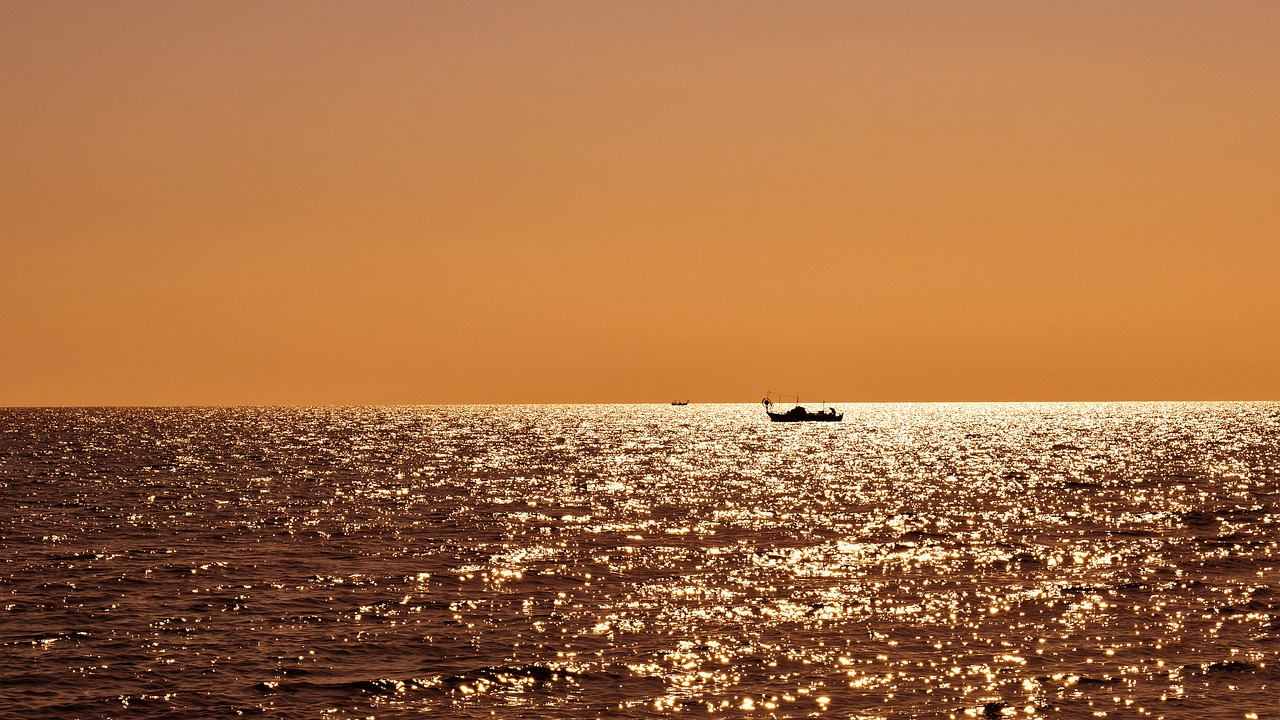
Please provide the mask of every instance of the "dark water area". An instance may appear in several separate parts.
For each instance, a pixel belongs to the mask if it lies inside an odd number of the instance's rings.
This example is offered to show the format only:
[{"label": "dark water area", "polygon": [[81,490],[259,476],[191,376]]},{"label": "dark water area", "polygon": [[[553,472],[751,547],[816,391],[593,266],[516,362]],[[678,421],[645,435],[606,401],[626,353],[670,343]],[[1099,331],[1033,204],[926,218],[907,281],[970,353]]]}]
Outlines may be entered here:
[{"label": "dark water area", "polygon": [[867,718],[1280,718],[1280,404],[843,404],[843,423],[771,424],[757,405],[495,406],[278,409],[0,409],[0,716],[17,718],[774,717]]}]

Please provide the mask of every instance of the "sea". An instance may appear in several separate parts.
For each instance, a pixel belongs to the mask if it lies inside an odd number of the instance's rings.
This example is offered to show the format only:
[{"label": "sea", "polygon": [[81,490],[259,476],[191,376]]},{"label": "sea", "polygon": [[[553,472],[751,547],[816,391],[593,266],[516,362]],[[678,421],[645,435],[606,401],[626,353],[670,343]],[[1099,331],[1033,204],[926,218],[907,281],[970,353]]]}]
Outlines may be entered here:
[{"label": "sea", "polygon": [[1280,403],[840,404],[841,423],[770,423],[759,404],[486,406],[0,409],[0,717],[9,718],[888,718],[1178,718],[1251,720],[1280,717]]}]

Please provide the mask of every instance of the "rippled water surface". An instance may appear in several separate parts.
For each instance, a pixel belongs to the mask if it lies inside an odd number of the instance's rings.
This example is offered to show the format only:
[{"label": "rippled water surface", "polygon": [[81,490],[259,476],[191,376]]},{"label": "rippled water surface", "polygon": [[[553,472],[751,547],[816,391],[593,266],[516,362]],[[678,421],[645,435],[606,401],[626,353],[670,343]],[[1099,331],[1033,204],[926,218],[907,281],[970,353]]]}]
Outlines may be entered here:
[{"label": "rippled water surface", "polygon": [[0,410],[0,708],[14,717],[629,717],[678,716],[863,718],[1056,717],[1275,718],[1280,707],[1280,404],[844,405],[844,423],[770,424],[756,405],[496,406],[396,408]]}]

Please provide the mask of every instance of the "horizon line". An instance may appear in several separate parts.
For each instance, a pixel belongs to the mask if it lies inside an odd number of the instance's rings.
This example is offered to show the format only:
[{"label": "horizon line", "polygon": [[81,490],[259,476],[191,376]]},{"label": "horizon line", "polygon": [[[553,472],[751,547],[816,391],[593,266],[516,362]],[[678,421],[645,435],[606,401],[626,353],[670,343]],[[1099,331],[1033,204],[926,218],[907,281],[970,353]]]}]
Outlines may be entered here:
[{"label": "horizon line", "polygon": [[[369,408],[374,407],[395,408],[433,407],[537,406],[673,406],[673,401],[619,401],[585,402],[578,401],[532,402],[467,401],[463,402],[386,403],[226,403],[127,404],[41,405],[0,405],[0,410],[77,409],[206,409],[267,408]],[[834,400],[802,401],[797,404],[890,405],[938,405],[1097,404],[1263,404],[1280,402],[1273,399],[1097,399],[1093,400]],[[758,405],[761,401],[701,401],[687,400],[685,406],[704,405]]]}]

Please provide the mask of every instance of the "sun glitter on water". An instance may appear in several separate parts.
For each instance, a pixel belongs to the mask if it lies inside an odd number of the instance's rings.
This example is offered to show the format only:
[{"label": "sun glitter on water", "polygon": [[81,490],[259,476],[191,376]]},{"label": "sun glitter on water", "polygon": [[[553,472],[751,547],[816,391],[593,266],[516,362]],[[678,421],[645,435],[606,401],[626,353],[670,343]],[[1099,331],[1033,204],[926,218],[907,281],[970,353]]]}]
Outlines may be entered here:
[{"label": "sun glitter on water", "polygon": [[3,696],[29,714],[109,715],[127,704],[131,716],[265,711],[283,717],[362,717],[438,711],[458,716],[642,717],[691,713],[733,717],[1174,717],[1235,718],[1264,715],[1275,702],[1279,601],[1276,591],[1280,408],[1272,404],[844,405],[844,423],[803,426],[771,425],[754,406],[556,406],[318,409],[4,411],[5,605],[3,673],[52,673],[67,679],[47,696]]}]

